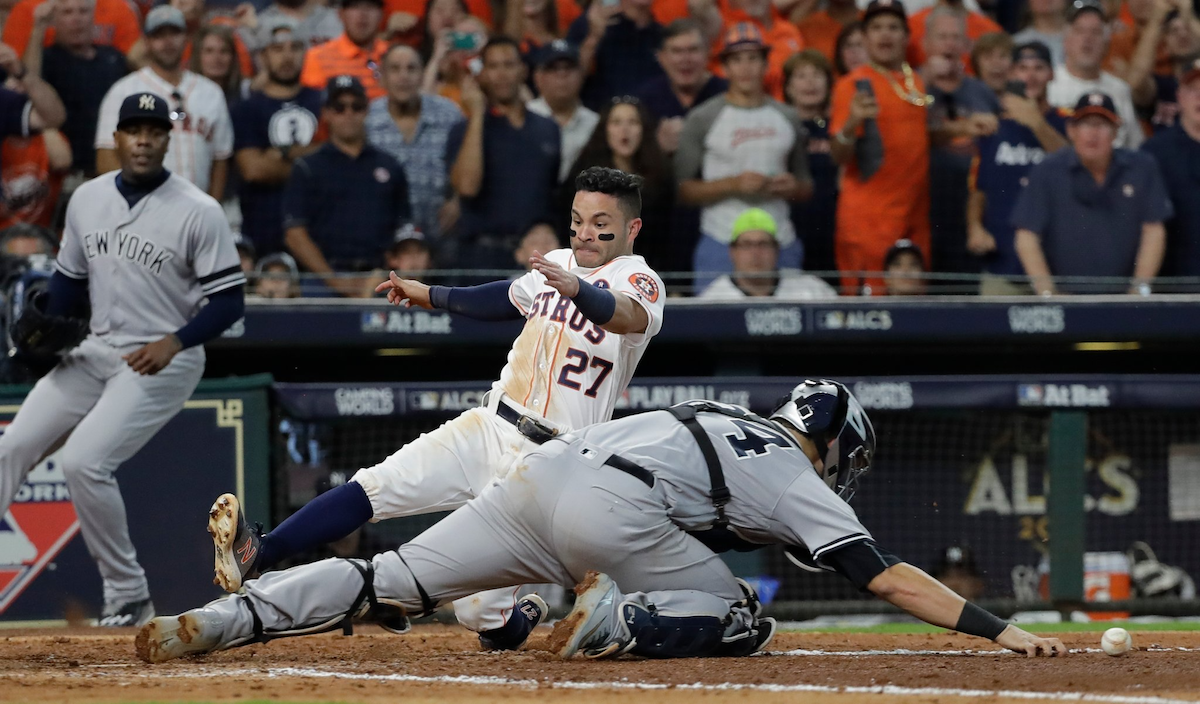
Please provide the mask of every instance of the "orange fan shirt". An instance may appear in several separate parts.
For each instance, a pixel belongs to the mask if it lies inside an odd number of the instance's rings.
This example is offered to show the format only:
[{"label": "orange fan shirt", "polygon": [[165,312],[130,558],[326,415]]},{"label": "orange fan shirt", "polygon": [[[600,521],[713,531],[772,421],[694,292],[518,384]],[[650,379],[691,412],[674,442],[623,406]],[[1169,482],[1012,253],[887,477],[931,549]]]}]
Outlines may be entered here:
[{"label": "orange fan shirt", "polygon": [[[840,22],[831,17],[827,11],[822,10],[809,16],[799,23],[798,28],[802,35],[805,47],[815,49],[821,52],[832,64],[836,64],[835,56],[837,40],[845,26]],[[862,16],[861,11],[858,16]]]},{"label": "orange fan shirt", "polygon": [[[839,271],[882,271],[885,253],[895,241],[906,237],[913,240],[924,252],[928,262],[930,242],[929,217],[929,140],[927,108],[915,105],[901,98],[884,75],[868,65],[858,67],[835,82],[831,100],[830,134],[835,135],[842,131],[849,118],[851,100],[856,90],[856,82],[861,79],[870,80],[879,108],[877,123],[883,143],[884,160],[878,171],[864,182],[854,160],[844,166],[837,206],[836,257]],[[858,284],[857,277],[845,276],[842,285],[852,290]],[[882,291],[882,280],[873,278],[869,280],[874,291]],[[899,86],[904,86],[904,76],[895,71],[891,76]],[[919,76],[914,76],[916,88],[923,96],[925,89]]]},{"label": "orange fan shirt", "polygon": [[357,47],[343,32],[341,36],[312,48],[307,53],[301,75],[301,84],[322,91],[330,78],[340,75],[352,75],[362,83],[370,100],[383,96],[386,92],[381,82],[380,71],[382,59],[388,47],[387,42],[378,38],[370,51]]},{"label": "orange fan shirt", "polygon": [[51,172],[49,157],[43,135],[38,134],[28,138],[10,137],[4,139],[0,152],[0,160],[3,164],[0,179],[3,183],[3,198],[0,202],[0,229],[19,223],[28,223],[46,227],[51,227],[56,205],[62,187],[63,175]]},{"label": "orange fan shirt", "polygon": [[[132,5],[124,0],[95,0],[94,23],[94,44],[112,46],[126,55],[141,36],[141,21]],[[13,8],[4,24],[0,39],[23,56],[33,31],[33,10],[45,0],[20,0]],[[45,33],[44,46],[50,46],[54,43],[55,31],[51,26]]]}]

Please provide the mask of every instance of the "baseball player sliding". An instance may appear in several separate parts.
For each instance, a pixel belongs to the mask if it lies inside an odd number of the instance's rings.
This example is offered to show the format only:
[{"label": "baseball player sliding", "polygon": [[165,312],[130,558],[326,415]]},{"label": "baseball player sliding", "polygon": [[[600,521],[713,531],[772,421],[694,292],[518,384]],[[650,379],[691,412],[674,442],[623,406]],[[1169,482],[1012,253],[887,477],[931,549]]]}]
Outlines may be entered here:
[{"label": "baseball player sliding", "polygon": [[[527,319],[497,382],[486,396],[484,406],[470,410],[402,448],[377,465],[358,471],[349,482],[315,499],[264,537],[247,523],[233,494],[222,495],[213,506],[209,526],[216,548],[216,582],[232,593],[246,580],[287,557],[343,537],[367,522],[459,508],[509,472],[515,460],[559,432],[608,420],[651,338],[661,329],[665,292],[661,279],[632,249],[640,230],[640,178],[614,169],[593,167],[578,175],[572,210],[571,248],[532,256],[533,270],[519,279],[459,288],[432,286],[392,275],[377,288],[394,304],[449,311],[482,320]],[[546,604],[534,594],[517,603],[513,587],[455,602],[459,622],[478,632],[484,649],[516,649],[546,613]]]},{"label": "baseball player sliding", "polygon": [[758,597],[729,571],[715,550],[782,543],[811,565],[827,568],[928,623],[991,639],[1009,649],[1031,655],[1066,654],[1058,639],[1036,637],[964,600],[919,569],[901,561],[876,542],[848,504],[860,476],[869,470],[876,443],[873,428],[861,406],[843,384],[824,380],[801,382],[766,419],[737,406],[699,401],[591,426],[544,443],[504,480],[409,543],[367,561],[336,558],[269,574],[246,583],[244,591],[174,617],[156,618],[139,632],[135,644],[138,656],[150,663],[274,638],[325,631],[379,603],[427,613],[444,600],[507,584],[579,581],[574,609],[551,633],[550,646],[559,656],[612,657],[626,652],[649,657],[747,655],[764,649],[776,632],[773,619],[759,617]]},{"label": "baseball player sliding", "polygon": [[[36,363],[58,363],[33,389],[0,439],[0,511],[6,512],[26,474],[62,440],[61,464],[87,547],[99,566],[104,590],[103,626],[139,626],[155,616],[147,582],[129,536],[124,504],[113,473],[183,407],[203,373],[205,357],[202,345],[242,317],[244,280],[232,235],[220,205],[194,185],[162,168],[172,129],[167,101],[154,93],[139,92],[123,100],[113,138],[121,168],[82,185],[71,199],[55,273],[49,283],[47,295],[30,302],[14,330],[17,353]],[[90,303],[90,324],[75,319]]]}]

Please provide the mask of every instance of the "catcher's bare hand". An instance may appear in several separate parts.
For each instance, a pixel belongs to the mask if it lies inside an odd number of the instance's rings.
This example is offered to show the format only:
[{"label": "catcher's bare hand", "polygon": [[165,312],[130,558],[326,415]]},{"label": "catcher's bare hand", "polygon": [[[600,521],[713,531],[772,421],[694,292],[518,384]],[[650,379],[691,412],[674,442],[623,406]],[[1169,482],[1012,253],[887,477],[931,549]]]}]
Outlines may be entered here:
[{"label": "catcher's bare hand", "polygon": [[142,375],[153,375],[165,368],[173,358],[182,348],[182,344],[176,335],[170,334],[156,341],[149,343],[129,354],[122,356],[132,370]]},{"label": "catcher's bare hand", "polygon": [[400,278],[394,271],[390,271],[388,280],[377,285],[374,289],[376,293],[387,292],[387,300],[394,305],[402,305],[407,308],[416,307],[432,310],[433,306],[429,294],[430,286],[415,280]]},{"label": "catcher's bare hand", "polygon": [[1009,624],[996,640],[998,644],[1013,651],[1026,654],[1029,658],[1041,655],[1051,657],[1068,655],[1068,650],[1058,638],[1043,638],[1027,632],[1015,626]]},{"label": "catcher's bare hand", "polygon": [[548,260],[535,249],[530,260],[533,269],[544,275],[547,279],[546,283],[567,298],[571,298],[578,294],[580,283],[579,277],[567,271],[560,266]]}]

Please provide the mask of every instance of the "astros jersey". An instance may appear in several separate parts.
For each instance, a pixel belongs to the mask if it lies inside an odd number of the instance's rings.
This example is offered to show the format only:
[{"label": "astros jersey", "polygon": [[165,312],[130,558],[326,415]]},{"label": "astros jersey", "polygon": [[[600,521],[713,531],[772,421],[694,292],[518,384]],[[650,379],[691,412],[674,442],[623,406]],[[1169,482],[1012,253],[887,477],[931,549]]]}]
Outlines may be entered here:
[{"label": "astros jersey", "polygon": [[595,269],[579,268],[570,249],[560,249],[546,255],[547,259],[581,277],[584,285],[597,285],[633,299],[647,311],[649,322],[645,333],[616,335],[587,320],[571,301],[546,284],[545,276],[533,270],[513,282],[509,290],[510,300],[528,319],[511,350],[506,364],[493,388],[551,421],[573,429],[609,420],[617,399],[628,384],[649,340],[661,329],[666,288],[658,275],[637,255],[621,256]]},{"label": "astros jersey", "polygon": [[189,71],[184,71],[181,83],[173,87],[147,67],[118,80],[105,96],[100,106],[95,143],[96,149],[115,149],[113,136],[121,103],[128,95],[147,91],[167,99],[173,112],[173,128],[164,166],[175,174],[183,177],[206,192],[209,186],[212,162],[231,158],[233,151],[233,131],[230,117],[223,92],[213,81]]},{"label": "astros jersey", "polygon": [[[776,426],[704,411],[696,417],[712,441],[732,496],[725,509],[731,531],[751,543],[805,545],[818,560],[826,553],[856,541],[872,539],[870,534],[861,524],[852,508],[828,487],[790,435]],[[601,450],[618,454],[653,472],[665,492],[670,520],[688,532],[710,529],[718,517],[710,496],[711,486],[707,465],[696,441],[684,425],[666,410],[639,414],[583,429],[572,435]]]},{"label": "astros jersey", "polygon": [[63,237],[57,260],[57,270],[74,279],[88,279],[92,312],[91,331],[116,346],[154,340],[179,329],[198,313],[203,297],[245,283],[231,232],[219,203],[177,174],[171,174],[164,183],[130,207],[115,185],[117,171],[97,177],[79,187],[68,206]]}]

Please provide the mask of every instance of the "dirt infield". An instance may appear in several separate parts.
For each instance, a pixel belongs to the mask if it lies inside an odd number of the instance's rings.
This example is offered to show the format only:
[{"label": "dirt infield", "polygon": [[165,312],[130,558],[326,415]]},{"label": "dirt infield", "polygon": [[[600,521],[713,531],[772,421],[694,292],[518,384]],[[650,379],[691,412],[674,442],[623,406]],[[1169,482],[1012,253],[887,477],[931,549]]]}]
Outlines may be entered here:
[{"label": "dirt infield", "polygon": [[1064,633],[1068,647],[1085,650],[1061,659],[1026,659],[976,639],[954,635],[876,635],[781,633],[764,654],[752,658],[654,661],[631,658],[598,662],[561,662],[538,649],[550,632],[540,628],[526,652],[497,654],[479,652],[472,635],[454,626],[419,626],[404,637],[366,628],[350,638],[330,634],[283,640],[155,666],[144,665],[133,656],[133,629],[116,635],[91,629],[0,632],[0,701],[58,702],[291,700],[312,702],[449,701],[629,702],[805,701],[820,704],[883,704],[1033,701],[1094,702],[1098,704],[1171,704],[1200,701],[1200,632],[1133,632],[1136,651],[1117,659],[1098,652],[1099,633]]}]

